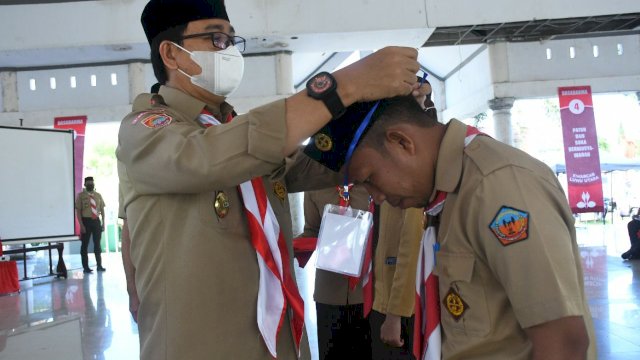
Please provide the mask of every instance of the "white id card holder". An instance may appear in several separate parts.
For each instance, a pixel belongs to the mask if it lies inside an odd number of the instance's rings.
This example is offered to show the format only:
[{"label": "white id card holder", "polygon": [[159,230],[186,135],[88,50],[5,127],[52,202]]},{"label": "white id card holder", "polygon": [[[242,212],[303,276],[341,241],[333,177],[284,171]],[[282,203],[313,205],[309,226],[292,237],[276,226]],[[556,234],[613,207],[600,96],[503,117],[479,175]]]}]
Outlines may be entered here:
[{"label": "white id card holder", "polygon": [[360,276],[363,261],[368,238],[372,227],[373,217],[371,212],[328,204],[325,206],[318,237],[316,267],[320,269],[356,277]]}]

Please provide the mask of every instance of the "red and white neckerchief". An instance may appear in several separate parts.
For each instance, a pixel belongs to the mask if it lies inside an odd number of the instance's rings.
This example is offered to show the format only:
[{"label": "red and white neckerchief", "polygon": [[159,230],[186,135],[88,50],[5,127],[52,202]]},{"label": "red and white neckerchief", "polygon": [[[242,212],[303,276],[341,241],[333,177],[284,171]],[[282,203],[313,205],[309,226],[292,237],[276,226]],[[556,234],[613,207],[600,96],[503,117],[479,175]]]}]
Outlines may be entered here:
[{"label": "red and white neckerchief", "polygon": [[[258,177],[240,184],[238,188],[242,197],[249,225],[251,237],[251,242],[256,251],[260,274],[257,308],[257,321],[260,332],[271,355],[277,359],[276,345],[278,335],[285,318],[288,305],[291,309],[289,318],[297,354],[300,358],[300,344],[303,332],[304,322],[304,302],[300,295],[291,273],[288,249],[274,212],[267,197],[262,178]],[[204,110],[198,120],[206,127],[221,124],[210,112]]]},{"label": "red and white neckerchief", "polygon": [[[351,290],[355,289],[358,283],[361,281],[363,293],[363,314],[366,318],[372,309],[373,301],[373,275],[372,266],[373,236],[374,232],[371,228],[367,241],[366,249],[360,277],[348,276],[349,288]],[[350,184],[346,190],[344,186],[337,186],[340,201],[339,205],[343,207],[348,207],[350,204],[349,190],[354,186]],[[370,196],[369,199],[369,212],[374,213],[374,203]]]},{"label": "red and white neckerchief", "polygon": [[97,219],[98,217],[97,204],[95,199],[92,193],[88,193],[90,203],[91,213],[91,218],[93,219]]},{"label": "red and white neckerchief", "polygon": [[[431,220],[441,213],[447,196],[446,192],[438,191],[433,201],[426,207],[425,212],[429,220],[421,241],[419,256],[417,264],[416,285],[415,318],[413,352],[416,360],[441,360],[441,335],[438,278],[433,272],[436,260],[435,255],[439,248],[439,244],[436,239],[437,229]],[[480,133],[478,129],[468,125],[464,142],[465,147]]]}]

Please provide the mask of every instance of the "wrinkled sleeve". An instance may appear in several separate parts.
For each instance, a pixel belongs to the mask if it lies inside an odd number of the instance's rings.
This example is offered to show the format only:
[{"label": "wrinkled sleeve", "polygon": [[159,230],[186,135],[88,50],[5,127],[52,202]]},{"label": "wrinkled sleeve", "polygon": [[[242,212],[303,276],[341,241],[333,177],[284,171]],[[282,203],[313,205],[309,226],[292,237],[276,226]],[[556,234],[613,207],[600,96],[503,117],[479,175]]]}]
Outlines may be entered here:
[{"label": "wrinkled sleeve", "polygon": [[414,311],[414,307],[416,287],[415,281],[416,275],[416,269],[420,243],[422,235],[422,209],[412,208],[401,210],[393,207],[393,211],[402,211],[402,220],[401,228],[399,232],[400,236],[398,247],[396,266],[387,307],[387,313],[406,317],[410,317]]},{"label": "wrinkled sleeve", "polygon": [[100,193],[100,208],[102,213],[104,213],[104,209],[106,205],[104,201],[104,199]]},{"label": "wrinkled sleeve", "polygon": [[117,157],[124,166],[124,171],[138,194],[143,195],[165,193],[197,193],[237,185],[253,178],[269,174],[284,164],[283,151],[286,133],[285,110],[284,99],[255,109],[246,114],[236,117],[232,122],[207,128],[201,128],[189,122],[174,120],[164,127],[150,128],[144,125],[142,120],[135,122],[136,113],[124,119],[120,127]]},{"label": "wrinkled sleeve", "polygon": [[306,155],[302,151],[303,147],[300,147],[294,154],[286,158],[284,166],[272,174],[272,178],[276,179],[281,178],[285,179],[289,192],[296,192],[322,189],[335,186],[343,183],[344,179],[342,173],[335,172],[324,166]]}]

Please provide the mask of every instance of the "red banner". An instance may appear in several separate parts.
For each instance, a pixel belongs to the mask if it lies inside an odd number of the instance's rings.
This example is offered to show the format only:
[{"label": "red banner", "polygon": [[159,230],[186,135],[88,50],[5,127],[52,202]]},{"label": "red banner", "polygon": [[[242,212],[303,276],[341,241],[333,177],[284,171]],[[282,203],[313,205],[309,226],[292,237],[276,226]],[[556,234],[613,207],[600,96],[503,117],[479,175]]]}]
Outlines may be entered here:
[{"label": "red banner", "polygon": [[[74,133],[74,172],[75,176],[74,183],[74,193],[76,194],[82,191],[83,187],[83,181],[82,177],[83,173],[83,164],[84,146],[85,132],[87,117],[85,116],[72,116],[68,117],[54,117],[54,128],[59,129],[71,129]],[[78,220],[76,218],[75,231],[75,235],[80,235],[80,230]]]},{"label": "red banner", "polygon": [[567,179],[568,183],[568,198],[572,213],[600,212],[604,211],[604,207],[599,152],[591,92],[590,86],[578,86],[576,87],[564,87],[558,88],[563,133]]}]

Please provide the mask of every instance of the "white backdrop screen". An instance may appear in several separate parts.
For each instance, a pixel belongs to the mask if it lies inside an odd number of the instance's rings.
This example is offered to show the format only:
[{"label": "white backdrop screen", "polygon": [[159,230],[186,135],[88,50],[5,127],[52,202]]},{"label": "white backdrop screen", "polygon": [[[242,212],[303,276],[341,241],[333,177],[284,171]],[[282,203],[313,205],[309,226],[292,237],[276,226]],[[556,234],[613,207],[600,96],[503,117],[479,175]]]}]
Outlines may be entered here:
[{"label": "white backdrop screen", "polygon": [[33,239],[74,235],[75,220],[74,215],[74,179],[73,134],[69,131],[0,127],[0,238],[6,244],[12,240]]}]

